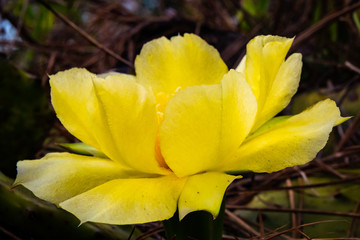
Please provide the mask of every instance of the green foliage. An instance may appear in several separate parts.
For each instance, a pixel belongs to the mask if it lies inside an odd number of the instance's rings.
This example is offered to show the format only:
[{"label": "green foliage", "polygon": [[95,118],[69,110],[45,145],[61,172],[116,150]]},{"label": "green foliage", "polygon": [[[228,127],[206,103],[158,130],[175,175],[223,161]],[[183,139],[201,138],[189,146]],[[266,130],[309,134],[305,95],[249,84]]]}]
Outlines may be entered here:
[{"label": "green foliage", "polygon": [[258,18],[267,13],[269,2],[269,0],[243,0],[242,3],[242,5],[243,9],[253,16]]},{"label": "green foliage", "polygon": [[[37,198],[28,190],[20,186],[12,188],[12,180],[0,173],[0,226],[8,232],[22,239],[28,239],[45,240],[49,239],[56,240],[70,239],[103,240],[126,240],[130,235],[132,230],[132,226],[113,226],[105,224],[85,223],[79,226],[79,220],[71,214],[63,210],[58,208],[54,205]],[[7,239],[10,237],[0,230],[0,239]],[[134,238],[140,235],[137,229],[133,234]]]},{"label": "green foliage", "polygon": [[0,127],[0,149],[1,153],[0,166],[0,170],[13,177],[16,173],[15,169],[17,160],[29,158],[34,158],[35,153],[40,149],[54,118],[50,111],[44,92],[40,85],[25,74],[17,69],[4,59],[0,58]]},{"label": "green foliage", "polygon": [[217,218],[214,220],[212,215],[208,212],[204,211],[197,211],[189,213],[182,221],[179,221],[179,216],[177,211],[172,218],[163,222],[166,234],[167,239],[184,240],[190,239],[205,240],[213,240],[222,239],[222,231],[224,222],[223,220],[225,208],[225,201],[223,200],[220,211]]},{"label": "green foliage", "polygon": [[[326,187],[307,189],[302,192],[298,190],[295,193],[295,201],[298,205],[299,201],[303,201],[301,209],[331,212],[344,212],[346,213],[353,212],[360,197],[359,192],[360,189],[358,185],[350,184],[342,185],[330,185]],[[333,238],[346,236],[351,220],[349,217],[321,214],[302,213],[301,218],[303,223],[310,223],[320,221],[324,222],[305,227],[302,229],[309,237]],[[254,198],[248,205],[249,207],[260,208],[290,208],[289,197],[287,191],[271,191],[261,193]],[[265,228],[272,229],[280,228],[281,231],[292,227],[291,214],[286,212],[268,212],[262,211],[262,217]],[[321,175],[314,177],[309,177],[309,184],[327,183],[339,180],[337,178]],[[245,218],[257,222],[259,216],[257,211],[248,211],[238,210],[237,214]],[[360,235],[360,228],[357,228],[356,234]],[[294,181],[293,184],[295,185],[298,183]]]},{"label": "green foliage", "polygon": [[359,15],[360,15],[359,13],[360,11],[356,11],[358,12],[354,12],[352,16],[353,16],[354,23],[355,23],[358,30],[360,31],[360,20]]},{"label": "green foliage", "polygon": [[35,40],[43,40],[51,30],[54,24],[55,20],[55,16],[44,7],[43,6],[27,0],[10,1],[6,7],[10,9],[11,7],[13,10],[13,14],[18,17],[22,18],[22,23],[30,29],[31,35]]},{"label": "green foliage", "polygon": [[[236,17],[240,23],[240,27],[241,31],[247,32],[251,32],[254,22],[258,22],[268,17],[268,14],[269,0],[243,0],[241,3],[242,8],[243,9],[236,12]],[[251,17],[251,19],[245,17],[245,14],[249,14]],[[243,12],[245,11],[246,13]]]},{"label": "green foliage", "polygon": [[[245,51],[244,43],[254,35],[261,34],[273,34],[299,37],[324,18],[357,1],[271,1],[267,0],[215,1],[197,0],[169,1],[147,0],[121,1],[43,0],[58,12],[62,14],[107,47],[132,61],[144,42],[164,35],[169,36],[185,32],[196,31],[219,50],[230,68]],[[69,135],[52,127],[55,119],[46,96],[48,92],[47,86],[41,88],[40,80],[45,73],[49,74],[72,67],[85,66],[95,72],[102,72],[112,68],[118,68],[125,71],[131,72],[85,40],[75,31],[58,19],[38,1],[24,0],[6,0],[2,10],[10,14],[13,26],[17,29],[21,24],[26,34],[20,33],[21,43],[14,46],[8,57],[17,67],[10,64],[8,60],[0,57],[0,148],[2,155],[0,162],[0,170],[8,175],[15,176],[17,161],[23,159],[34,159],[39,150],[48,150],[41,146],[59,147],[52,144],[55,135],[56,143],[69,141]],[[353,84],[347,93],[345,88],[357,73],[344,67],[345,60],[359,68],[360,9],[334,20],[322,26],[310,36],[295,50],[303,53],[304,65],[300,89],[302,93],[294,98],[292,103],[290,113],[295,114],[322,99],[331,98],[339,102],[346,93],[341,105],[342,116],[356,116],[360,111],[360,84]],[[120,239],[127,239],[130,228],[126,227],[122,229],[110,225],[88,224],[77,227],[78,221],[72,216],[54,206],[39,200],[21,187],[11,190],[11,181],[0,174],[0,227],[19,234],[22,239],[58,239],[69,239],[69,235],[76,239]],[[353,184],[304,191],[304,208],[348,212],[353,211],[355,202],[360,200],[360,186]],[[349,218],[310,214],[303,214],[303,223],[333,219],[340,222],[319,224],[304,228],[306,233],[313,237],[344,237],[351,221]],[[251,202],[250,206],[256,207],[273,206],[289,206],[287,192],[263,192]],[[280,231],[290,227],[290,214],[277,212],[262,212],[266,227],[272,230],[285,225]],[[82,154],[100,156],[96,150],[82,143],[60,145],[70,151]],[[336,134],[332,134],[328,145],[323,154],[331,154],[338,140]],[[237,214],[255,222],[258,216],[256,212],[240,211]],[[314,183],[335,180],[327,176],[310,177],[310,182]],[[324,89],[328,82],[336,91]],[[358,138],[354,137],[348,144],[357,144]],[[126,4],[136,4],[135,10],[130,9]],[[31,72],[35,77],[30,78],[24,71]],[[206,217],[211,216],[203,211],[199,216]],[[301,194],[297,191],[296,196],[299,202]],[[176,16],[168,18],[157,19],[157,17]],[[359,174],[360,170],[355,169],[353,174]],[[4,238],[0,230],[0,240]],[[346,127],[351,121],[341,126]]]},{"label": "green foliage", "polygon": [[70,152],[82,155],[92,156],[106,158],[108,157],[104,155],[104,154],[95,148],[91,146],[81,142],[77,143],[63,143],[59,145],[63,147],[66,149]]},{"label": "green foliage", "polygon": [[312,91],[309,91],[305,93],[295,96],[292,101],[291,109],[292,109],[291,113],[294,114],[300,113],[302,111],[307,107],[312,105],[319,101],[329,98],[335,101],[340,101],[346,92],[346,96],[343,100],[341,105],[342,107],[342,114],[345,116],[356,116],[360,111],[360,100],[359,102],[360,94],[360,84],[356,83],[356,84],[352,85],[348,93],[346,89],[342,89],[341,91],[328,93],[325,89],[320,89]]}]

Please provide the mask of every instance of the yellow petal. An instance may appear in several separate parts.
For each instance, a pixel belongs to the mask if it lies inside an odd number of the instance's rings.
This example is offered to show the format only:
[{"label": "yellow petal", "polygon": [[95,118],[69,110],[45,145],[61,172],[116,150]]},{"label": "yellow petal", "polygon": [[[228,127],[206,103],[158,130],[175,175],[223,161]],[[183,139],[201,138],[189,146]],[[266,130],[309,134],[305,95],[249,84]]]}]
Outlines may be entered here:
[{"label": "yellow petal", "polygon": [[104,183],[113,179],[123,177],[127,177],[134,174],[123,168],[118,164],[110,160],[67,153],[51,153],[39,160],[29,160],[19,161],[17,165],[18,174],[14,184],[17,185],[23,185],[32,191],[36,196],[56,204]]},{"label": "yellow petal", "polygon": [[59,119],[68,131],[76,137],[87,144],[99,149],[98,141],[92,130],[94,126],[90,118],[89,111],[93,112],[95,111],[97,101],[92,80],[97,76],[84,69],[73,68],[50,76],[51,94],[51,101]]},{"label": "yellow petal", "polygon": [[82,223],[89,221],[113,224],[134,224],[141,223],[164,220],[173,216],[177,208],[177,202],[184,183],[186,179],[180,179],[172,175],[162,177],[154,178],[126,179],[121,179],[113,180],[72,198],[64,202],[60,203],[61,207],[70,212],[80,219]]},{"label": "yellow petal", "polygon": [[240,73],[233,70],[223,77],[222,85],[208,85],[189,87],[175,95],[169,102],[165,111],[165,118],[160,130],[160,138],[161,150],[167,164],[174,172],[178,176],[186,176],[206,171],[215,170],[225,163],[229,156],[238,148],[251,129],[256,113],[256,100],[250,88]]},{"label": "yellow petal", "polygon": [[228,74],[224,76],[221,85],[221,94],[222,98],[221,111],[221,127],[219,155],[219,159],[222,160],[222,164],[225,164],[228,159],[238,148],[249,133],[254,123],[257,110],[257,104],[256,99],[250,87],[242,75],[231,69]]},{"label": "yellow petal", "polygon": [[340,117],[340,113],[334,101],[328,99],[318,103],[310,108],[299,114],[288,118],[280,118],[274,122],[269,123],[269,128],[265,124],[264,129],[260,128],[260,133],[255,132],[253,137],[249,137],[238,150],[233,157],[233,162],[228,165],[225,169],[227,171],[235,171],[248,170],[256,172],[272,172],[280,170],[284,168],[307,163],[314,158],[319,151],[324,147],[328,139],[330,133],[334,125]]},{"label": "yellow petal", "polygon": [[275,125],[279,124],[283,122],[292,117],[293,116],[286,115],[285,116],[281,116],[273,118],[272,119],[268,121],[259,128],[253,133],[249,135],[246,139],[246,142],[250,141],[251,139],[256,137],[266,132],[275,127]]},{"label": "yellow petal", "polygon": [[101,148],[104,149],[104,153],[112,159],[120,159],[126,163],[130,167],[143,172],[156,173],[167,172],[160,167],[155,157],[155,146],[158,129],[158,122],[156,112],[155,100],[153,94],[137,83],[132,79],[112,75],[103,79],[99,78],[94,80],[95,90],[102,112],[105,117],[98,124],[94,122],[99,127],[94,130],[101,140]]},{"label": "yellow petal", "polygon": [[267,89],[274,79],[279,68],[282,63],[283,62],[292,42],[292,39],[268,35],[269,36],[258,36],[251,40],[247,45],[247,50],[244,75],[251,86],[255,95],[259,101],[265,94]]},{"label": "yellow petal", "polygon": [[124,74],[117,72],[105,72],[107,73],[97,74],[97,76],[101,78],[105,78],[109,76],[119,76]]},{"label": "yellow petal", "polygon": [[226,189],[231,182],[239,177],[217,172],[209,172],[195,175],[189,177],[180,196],[179,201],[179,214],[180,220],[184,218],[188,213],[195,211],[199,211],[203,210],[209,212],[216,218],[219,212],[221,205],[222,200]]},{"label": "yellow petal", "polygon": [[335,122],[334,126],[335,126],[339,125],[352,118],[353,117],[341,117]]},{"label": "yellow petal", "polygon": [[242,59],[238,66],[236,67],[236,71],[237,71],[245,75],[246,58],[246,54]]},{"label": "yellow petal", "polygon": [[301,74],[302,62],[302,58],[301,54],[295,54],[291,55],[280,67],[278,72],[271,86],[268,90],[266,99],[264,104],[262,110],[257,117],[256,124],[253,129],[255,129],[270,119],[285,108],[289,103],[292,98],[296,92],[299,84]]},{"label": "yellow petal", "polygon": [[289,103],[291,98],[296,92],[300,78],[302,63],[300,54],[294,54],[291,56],[284,62],[287,53],[292,43],[293,39],[269,35],[267,36],[259,36],[250,41],[247,47],[247,54],[240,63],[236,70],[241,72],[245,75],[246,79],[251,86],[258,102],[258,112],[255,124],[253,130],[255,130],[278,113]]},{"label": "yellow petal", "polygon": [[221,113],[221,92],[220,85],[201,86],[189,87],[175,95],[169,102],[165,111],[165,117],[160,130],[160,141],[161,151],[167,164],[177,176],[185,176],[194,174],[215,168],[219,165],[218,152],[220,141]]},{"label": "yellow petal", "polygon": [[87,144],[92,146],[98,149],[111,159],[140,171],[151,173],[163,173],[164,171],[159,165],[155,158],[155,146],[157,131],[157,121],[155,101],[153,94],[137,83],[133,76],[124,74],[108,74],[105,79],[97,76],[84,69],[75,69],[77,68],[58,73],[50,77],[52,102],[58,117],[66,128],[75,136]]},{"label": "yellow petal", "polygon": [[173,37],[169,40],[164,37],[154,40],[145,44],[135,61],[136,76],[140,83],[146,85],[151,86],[155,93],[160,92],[174,93],[179,87],[183,88],[190,86],[205,84],[219,84],[223,76],[227,71],[227,67],[221,58],[217,50],[208,44],[199,37],[193,34],[186,34],[183,36],[177,36]]}]

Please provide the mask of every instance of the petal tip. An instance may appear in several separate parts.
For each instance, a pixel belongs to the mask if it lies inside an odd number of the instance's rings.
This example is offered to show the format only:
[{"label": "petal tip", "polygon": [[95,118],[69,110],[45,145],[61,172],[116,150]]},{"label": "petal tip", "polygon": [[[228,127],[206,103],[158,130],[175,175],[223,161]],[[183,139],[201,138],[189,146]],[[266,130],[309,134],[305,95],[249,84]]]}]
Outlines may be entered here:
[{"label": "petal tip", "polygon": [[334,127],[343,123],[352,118],[354,117],[352,116],[348,116],[350,117],[340,117],[335,121],[334,126]]},{"label": "petal tip", "polygon": [[193,210],[189,208],[182,208],[179,212],[179,221],[181,221],[190,213],[194,211],[195,210]]}]

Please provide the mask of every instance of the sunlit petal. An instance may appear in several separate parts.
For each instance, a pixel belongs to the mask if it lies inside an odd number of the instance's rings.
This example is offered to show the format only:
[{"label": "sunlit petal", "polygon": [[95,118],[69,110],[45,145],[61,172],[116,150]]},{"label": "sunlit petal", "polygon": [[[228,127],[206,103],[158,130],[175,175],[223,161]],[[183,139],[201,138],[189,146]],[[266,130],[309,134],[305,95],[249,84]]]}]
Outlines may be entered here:
[{"label": "sunlit petal", "polygon": [[191,87],[185,89],[174,96],[169,102],[165,112],[165,118],[160,130],[161,148],[164,158],[171,169],[179,176],[191,175],[197,173],[205,171],[216,170],[239,146],[251,129],[256,113],[256,101],[249,86],[240,73],[231,70],[224,78],[220,85],[206,85]]},{"label": "sunlit petal", "polygon": [[208,211],[216,218],[219,212],[226,188],[235,179],[242,176],[232,176],[243,171],[272,172],[296,165],[307,163],[325,146],[332,128],[348,119],[342,117],[334,101],[325,100],[294,116],[274,116],[288,105],[298,87],[302,65],[301,54],[293,54],[286,59],[293,39],[275,36],[259,36],[248,42],[246,55],[235,70],[228,71],[217,50],[193,33],[167,39],[163,37],[145,44],[135,62],[136,76],[113,72],[97,75],[91,73],[84,69],[75,68],[50,76],[52,104],[58,117],[66,129],[84,143],[63,145],[75,152],[94,156],[85,156],[67,153],[52,153],[39,160],[26,160],[18,162],[18,175],[14,185],[24,185],[39,197],[52,202],[72,213],[83,223],[88,221],[112,224],[138,224],[169,219],[178,209],[180,220],[193,211]]},{"label": "sunlit petal", "polygon": [[184,88],[190,86],[205,84],[219,84],[223,76],[227,71],[227,67],[221,58],[217,50],[208,44],[199,37],[193,34],[186,34],[183,36],[177,36],[173,37],[169,40],[164,37],[151,41],[144,45],[140,53],[135,60],[135,65],[137,80],[144,85],[151,86],[155,93],[159,92],[174,93],[178,87]]},{"label": "sunlit petal", "polygon": [[129,166],[140,171],[154,173],[167,172],[161,168],[155,157],[155,147],[158,128],[158,121],[156,111],[155,100],[153,94],[137,83],[132,79],[121,76],[109,76],[104,79],[98,79],[94,80],[95,89],[99,104],[105,118],[98,123],[98,128],[94,130],[101,139],[101,147],[108,156],[112,159],[121,159]]},{"label": "sunlit petal", "polygon": [[316,155],[325,145],[328,139],[330,133],[334,125],[340,118],[339,110],[334,101],[328,99],[320,102],[301,113],[297,115],[290,117],[275,118],[274,121],[269,122],[269,126],[264,125],[264,127],[259,129],[260,133],[255,132],[253,137],[250,136],[237,151],[233,158],[233,162],[229,164],[225,170],[229,171],[242,170],[248,170],[256,172],[272,172],[280,170],[284,168],[306,163],[313,159]]},{"label": "sunlit petal", "polygon": [[291,98],[295,93],[298,87],[302,65],[301,58],[301,54],[293,54],[285,61],[286,55],[292,43],[293,39],[269,35],[267,36],[257,36],[248,43],[247,48],[247,54],[236,69],[238,71],[243,73],[246,79],[251,86],[258,102],[258,111],[253,130],[255,130],[282,110],[289,103]]},{"label": "sunlit petal", "polygon": [[179,201],[179,214],[180,220],[184,218],[189,212],[204,210],[209,212],[216,218],[219,212],[224,195],[226,189],[231,182],[237,178],[239,178],[239,176],[228,175],[224,173],[214,172],[209,172],[195,175],[189,177],[180,196]]},{"label": "sunlit petal", "polygon": [[166,172],[155,159],[155,145],[156,141],[158,120],[156,114],[156,106],[153,94],[136,82],[134,76],[123,74],[108,74],[105,79],[90,73],[84,69],[73,69],[50,76],[52,102],[58,117],[67,129],[82,141],[98,149],[111,159],[140,171],[154,173],[162,173]]},{"label": "sunlit petal", "polygon": [[295,54],[291,55],[280,67],[278,72],[271,86],[268,90],[266,99],[261,112],[258,114],[254,128],[255,129],[273,117],[282,110],[289,104],[291,99],[296,92],[297,91],[300,79],[302,63],[302,58],[301,54]]}]

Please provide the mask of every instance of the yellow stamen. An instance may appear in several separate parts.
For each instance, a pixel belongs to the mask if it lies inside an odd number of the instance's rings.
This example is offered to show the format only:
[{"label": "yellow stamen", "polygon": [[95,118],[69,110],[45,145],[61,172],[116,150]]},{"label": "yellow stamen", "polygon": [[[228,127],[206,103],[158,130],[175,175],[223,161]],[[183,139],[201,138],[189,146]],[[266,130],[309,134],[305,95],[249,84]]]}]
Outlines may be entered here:
[{"label": "yellow stamen", "polygon": [[[181,87],[178,87],[175,91],[175,92],[170,94],[162,92],[156,93],[155,98],[157,103],[156,108],[159,126],[161,125],[164,119],[164,114],[166,106],[170,98],[174,96],[175,94],[181,90]],[[159,132],[158,132],[155,146],[155,150],[156,158],[160,165],[161,166],[165,168],[169,168],[167,165],[161,152],[160,143],[160,139]]]}]

